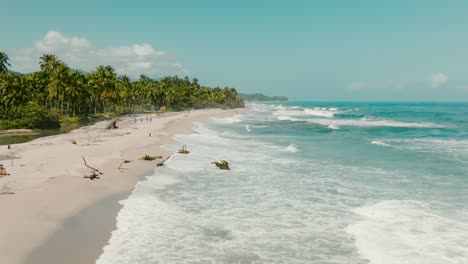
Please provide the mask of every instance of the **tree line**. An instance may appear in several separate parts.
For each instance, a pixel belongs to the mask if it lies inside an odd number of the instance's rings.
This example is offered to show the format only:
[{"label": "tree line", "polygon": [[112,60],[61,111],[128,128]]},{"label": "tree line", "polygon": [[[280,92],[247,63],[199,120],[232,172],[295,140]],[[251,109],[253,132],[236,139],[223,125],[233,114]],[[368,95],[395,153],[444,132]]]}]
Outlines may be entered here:
[{"label": "tree line", "polygon": [[185,110],[205,108],[231,108],[244,107],[243,101],[238,95],[234,88],[209,87],[200,85],[197,79],[182,78],[175,76],[154,80],[145,75],[141,75],[138,80],[131,80],[127,75],[118,75],[112,66],[100,66],[90,73],[86,73],[72,69],[68,66],[55,55],[49,54],[43,54],[39,59],[40,71],[28,74],[17,74],[9,71],[9,57],[4,53],[0,51],[0,129],[25,127],[30,128],[46,127],[56,125],[61,117],[82,117],[106,113],[138,113],[163,109],[168,110]]}]

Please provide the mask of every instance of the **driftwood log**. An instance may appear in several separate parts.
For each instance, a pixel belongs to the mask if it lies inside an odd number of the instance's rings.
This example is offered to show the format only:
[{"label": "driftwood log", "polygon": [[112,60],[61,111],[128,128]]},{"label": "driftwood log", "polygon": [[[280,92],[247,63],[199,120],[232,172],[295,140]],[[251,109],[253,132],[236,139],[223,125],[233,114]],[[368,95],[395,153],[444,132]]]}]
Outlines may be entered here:
[{"label": "driftwood log", "polygon": [[182,154],[187,154],[191,153],[187,150],[185,145],[184,144],[183,148],[178,150],[177,153]]},{"label": "driftwood log", "polygon": [[87,178],[91,180],[100,179],[100,177],[98,173],[96,171],[92,170],[90,173],[90,175],[83,176],[85,177],[83,178]]},{"label": "driftwood log", "polygon": [[92,167],[88,165],[85,158],[83,157],[85,156],[82,156],[84,163],[85,166],[93,170],[94,171],[98,172],[101,176],[103,173],[97,169]]},{"label": "driftwood log", "polygon": [[11,174],[7,173],[6,169],[3,164],[0,164],[0,177],[9,175]]},{"label": "driftwood log", "polygon": [[118,119],[115,119],[111,121],[106,127],[107,130],[112,129],[116,129],[118,128],[117,123]]},{"label": "driftwood log", "polygon": [[85,166],[91,169],[90,174],[83,177],[83,178],[87,178],[91,180],[99,179],[100,178],[99,175],[103,175],[103,173],[97,169],[92,167],[88,165],[86,159],[82,156],[84,163]]}]

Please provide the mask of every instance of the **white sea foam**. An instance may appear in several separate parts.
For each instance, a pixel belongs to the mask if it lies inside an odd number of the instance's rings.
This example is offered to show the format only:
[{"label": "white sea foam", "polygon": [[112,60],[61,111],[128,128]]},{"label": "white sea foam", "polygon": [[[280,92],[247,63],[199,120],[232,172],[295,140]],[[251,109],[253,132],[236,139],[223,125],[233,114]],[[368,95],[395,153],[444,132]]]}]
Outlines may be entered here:
[{"label": "white sea foam", "polygon": [[392,120],[378,119],[362,118],[360,119],[308,119],[305,121],[312,123],[328,126],[332,125],[341,126],[345,126],[368,127],[391,127],[412,128],[442,128],[443,126],[438,124],[430,123],[419,123],[401,122]]},{"label": "white sea foam", "polygon": [[293,153],[299,152],[300,150],[296,144],[290,144],[286,149],[286,151]]},{"label": "white sea foam", "polygon": [[442,154],[461,162],[468,163],[468,140],[447,139],[429,138],[412,138],[408,139],[389,139],[385,141],[392,143],[392,146],[398,149],[414,151],[426,153],[433,153]]},{"label": "white sea foam", "polygon": [[307,115],[319,116],[324,117],[333,118],[334,116],[337,112],[336,110],[326,109],[321,108],[320,110],[312,109],[304,109],[304,113],[309,114]]},{"label": "white sea foam", "polygon": [[370,143],[372,144],[382,146],[386,146],[384,147],[392,146],[388,144],[381,140],[374,140]]},{"label": "white sea foam", "polygon": [[297,109],[299,108],[283,108],[276,110],[278,111],[273,112],[274,115],[279,116],[286,116],[299,117],[316,116],[320,117],[333,118],[335,114],[340,113],[337,108],[320,108],[316,107],[314,108],[307,108],[302,110],[302,111]]},{"label": "white sea foam", "polygon": [[242,122],[242,118],[241,120],[240,115],[234,115],[236,116],[221,118],[211,118],[217,123],[229,124]]},{"label": "white sea foam", "polygon": [[280,116],[282,115],[278,116],[277,117],[278,120],[283,120],[296,121],[300,121],[300,119],[285,115]]},{"label": "white sea foam", "polygon": [[307,115],[304,111],[294,110],[278,110],[273,112],[273,115],[278,116],[293,116],[298,117]]},{"label": "white sea foam", "polygon": [[387,200],[378,203],[356,209],[355,213],[359,215],[361,219],[347,228],[347,232],[354,236],[356,245],[361,255],[373,264],[393,264],[397,263],[418,264],[455,264],[468,263],[468,219],[454,219],[438,214],[426,203],[406,200]]},{"label": "white sea foam", "polygon": [[441,152],[464,152],[468,154],[468,140],[447,139],[429,138],[411,138],[409,139],[389,139],[386,141],[391,142],[398,143],[402,146],[404,146],[413,150],[417,150],[422,151],[426,150],[431,151],[437,150]]},{"label": "white sea foam", "polygon": [[[316,108],[307,108],[301,111],[297,110],[291,110],[290,108],[286,108],[274,111],[273,115],[277,116],[278,120],[301,121],[305,121],[326,126],[332,129],[338,129],[342,126],[371,127],[390,127],[413,128],[444,128],[444,126],[438,124],[426,122],[419,123],[415,122],[405,122],[386,119],[382,119],[370,117],[366,117],[357,119],[338,119],[334,118],[335,114],[344,112],[336,108],[314,107]],[[311,117],[323,117],[321,118],[309,118]]]},{"label": "white sea foam", "polygon": [[286,107],[282,105],[279,105],[275,107],[277,108],[275,109],[282,110],[288,109]]}]

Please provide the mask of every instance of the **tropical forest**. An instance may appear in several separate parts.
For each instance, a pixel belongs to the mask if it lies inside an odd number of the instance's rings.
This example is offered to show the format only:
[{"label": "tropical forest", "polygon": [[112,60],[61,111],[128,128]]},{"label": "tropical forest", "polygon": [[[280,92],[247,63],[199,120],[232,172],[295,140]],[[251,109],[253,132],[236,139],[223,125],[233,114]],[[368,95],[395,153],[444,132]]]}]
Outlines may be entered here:
[{"label": "tropical forest", "polygon": [[231,108],[244,107],[244,102],[238,95],[236,89],[204,86],[200,84],[197,79],[181,78],[177,76],[172,76],[154,79],[142,74],[136,81],[125,75],[119,75],[112,66],[99,66],[93,71],[88,73],[69,67],[55,55],[49,54],[43,54],[39,59],[40,71],[27,74],[18,73],[8,70],[11,65],[7,54],[0,52],[0,129],[34,128],[49,129],[73,125],[84,121],[125,114],[165,111],[177,111],[207,108]]}]

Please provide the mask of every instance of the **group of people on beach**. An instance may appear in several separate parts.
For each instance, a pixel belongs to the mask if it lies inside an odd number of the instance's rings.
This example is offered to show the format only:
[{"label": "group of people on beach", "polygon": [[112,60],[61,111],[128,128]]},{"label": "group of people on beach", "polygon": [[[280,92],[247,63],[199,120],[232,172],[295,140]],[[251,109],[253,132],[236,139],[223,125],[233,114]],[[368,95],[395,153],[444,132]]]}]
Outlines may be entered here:
[{"label": "group of people on beach", "polygon": [[[146,116],[146,122],[152,122],[153,117],[151,116]],[[134,119],[134,123],[137,123],[138,120],[136,116]],[[142,124],[144,120],[143,116],[141,119],[140,117],[140,121]]]}]

